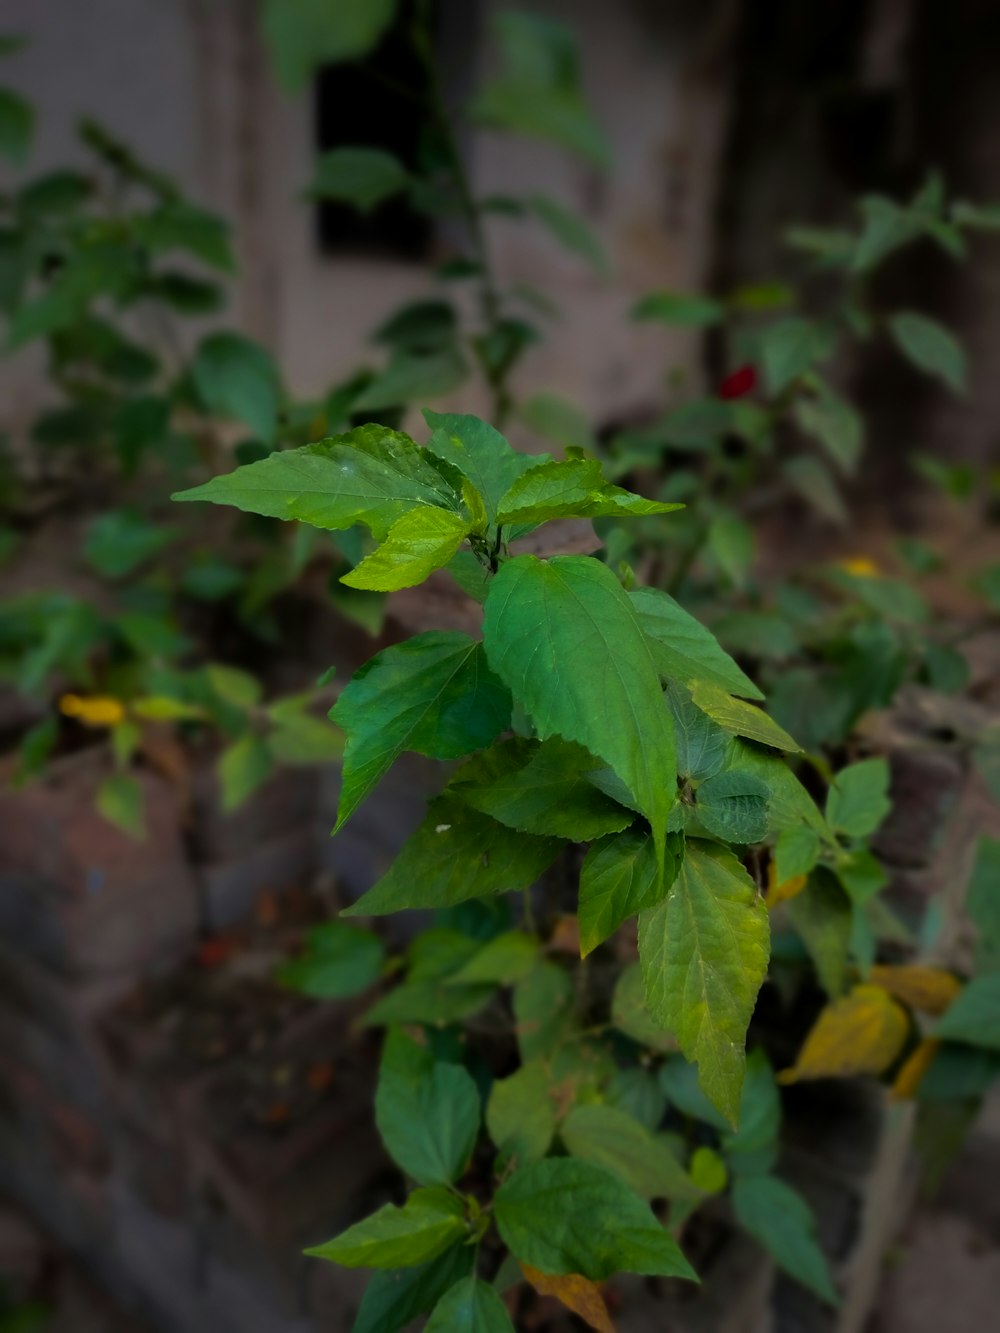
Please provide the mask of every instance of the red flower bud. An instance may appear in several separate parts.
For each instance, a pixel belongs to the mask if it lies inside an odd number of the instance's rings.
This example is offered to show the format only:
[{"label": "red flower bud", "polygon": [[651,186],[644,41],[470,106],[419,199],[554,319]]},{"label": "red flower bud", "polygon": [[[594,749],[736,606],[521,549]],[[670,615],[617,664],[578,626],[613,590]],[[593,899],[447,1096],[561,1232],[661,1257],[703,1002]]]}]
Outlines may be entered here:
[{"label": "red flower bud", "polygon": [[747,364],[739,368],[725,377],[719,388],[719,397],[725,400],[733,399],[744,396],[753,390],[757,381],[757,375],[754,365]]}]

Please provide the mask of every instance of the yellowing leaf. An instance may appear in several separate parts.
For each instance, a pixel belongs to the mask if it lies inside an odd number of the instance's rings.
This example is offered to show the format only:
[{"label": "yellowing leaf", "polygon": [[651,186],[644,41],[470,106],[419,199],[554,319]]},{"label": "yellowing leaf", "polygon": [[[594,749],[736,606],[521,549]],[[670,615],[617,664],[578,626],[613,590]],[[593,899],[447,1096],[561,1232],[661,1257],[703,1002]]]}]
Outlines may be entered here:
[{"label": "yellowing leaf", "polygon": [[852,1076],[881,1073],[894,1062],[906,1039],[910,1024],[906,1012],[885,989],[873,985],[859,985],[846,996],[830,1004],[822,1011],[802,1046],[795,1065],[778,1075],[778,1082],[788,1084],[805,1079]]},{"label": "yellowing leaf", "polygon": [[540,1295],[554,1297],[598,1333],[616,1333],[598,1284],[578,1274],[559,1276],[546,1274],[522,1262],[520,1266],[526,1279]]},{"label": "yellowing leaf", "polygon": [[920,1042],[903,1064],[897,1074],[892,1087],[893,1099],[902,1100],[914,1097],[941,1044],[940,1040],[928,1037]]},{"label": "yellowing leaf", "polygon": [[806,875],[797,875],[777,883],[776,862],[773,856],[768,866],[767,889],[765,901],[769,909],[773,909],[778,905],[795,897],[805,889],[808,879]]},{"label": "yellowing leaf", "polygon": [[59,708],[64,715],[76,718],[85,725],[91,727],[114,727],[125,719],[125,706],[118,700],[109,696],[97,696],[83,697],[73,694],[66,694],[59,700]]},{"label": "yellowing leaf", "polygon": [[868,557],[861,555],[843,559],[837,562],[837,567],[857,577],[879,577],[880,571],[878,564]]},{"label": "yellowing leaf", "polygon": [[868,979],[873,984],[881,987],[914,1009],[933,1015],[943,1014],[961,991],[962,987],[958,979],[951,973],[935,967],[915,965],[877,965],[872,968]]}]

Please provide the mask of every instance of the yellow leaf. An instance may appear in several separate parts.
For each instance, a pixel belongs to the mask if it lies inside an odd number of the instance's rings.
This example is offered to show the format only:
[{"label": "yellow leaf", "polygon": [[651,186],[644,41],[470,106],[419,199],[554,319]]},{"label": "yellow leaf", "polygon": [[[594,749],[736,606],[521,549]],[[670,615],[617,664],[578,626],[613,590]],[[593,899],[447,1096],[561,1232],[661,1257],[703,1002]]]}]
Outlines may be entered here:
[{"label": "yellow leaf", "polygon": [[871,970],[869,981],[883,988],[914,1009],[933,1015],[940,1015],[946,1010],[961,991],[962,985],[952,973],[931,966],[915,965],[876,965]]},{"label": "yellow leaf", "polygon": [[860,555],[843,559],[837,562],[837,567],[850,574],[860,577],[878,577],[880,573],[878,564],[867,556]]},{"label": "yellow leaf", "polygon": [[846,996],[830,1004],[822,1011],[800,1050],[796,1064],[778,1075],[778,1082],[789,1084],[805,1079],[851,1076],[882,1073],[896,1059],[907,1037],[910,1021],[906,1012],[885,989],[873,985],[859,985]]},{"label": "yellow leaf", "polygon": [[73,694],[65,694],[59,701],[60,710],[64,715],[76,718],[86,726],[95,727],[114,727],[125,719],[125,706],[118,700],[109,696],[97,696],[83,697]]},{"label": "yellow leaf", "polygon": [[552,952],[561,952],[579,956],[580,952],[580,935],[578,918],[574,915],[561,915],[556,922],[549,940],[548,947]]},{"label": "yellow leaf", "polygon": [[768,908],[772,909],[781,903],[793,898],[803,891],[806,886],[808,877],[804,875],[794,876],[780,884],[777,883],[776,870],[776,861],[772,858],[768,865],[767,888],[765,899]]},{"label": "yellow leaf", "polygon": [[554,1297],[598,1333],[616,1333],[598,1285],[585,1277],[575,1274],[562,1276],[548,1275],[523,1263],[520,1267],[526,1279],[540,1295]]},{"label": "yellow leaf", "polygon": [[912,1098],[916,1093],[941,1043],[938,1039],[928,1038],[921,1041],[902,1065],[895,1078],[892,1089],[893,1098],[899,1100]]}]

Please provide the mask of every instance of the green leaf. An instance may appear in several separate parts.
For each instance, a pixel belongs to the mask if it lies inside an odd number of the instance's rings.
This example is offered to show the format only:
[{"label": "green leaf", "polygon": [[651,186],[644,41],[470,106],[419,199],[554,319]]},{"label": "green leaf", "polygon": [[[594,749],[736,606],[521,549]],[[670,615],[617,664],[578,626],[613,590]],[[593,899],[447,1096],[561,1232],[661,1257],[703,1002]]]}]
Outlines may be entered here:
[{"label": "green leaf", "polygon": [[535,194],[528,198],[528,206],[562,246],[585,259],[595,272],[604,277],[610,274],[610,266],[604,248],[591,230],[582,220],[577,212],[572,211],[548,196]]},{"label": "green leaf", "polygon": [[557,1157],[525,1165],[500,1186],[493,1201],[500,1236],[518,1260],[551,1275],[578,1273],[599,1282],[620,1271],[697,1279],[673,1238],[658,1222],[648,1206],[614,1176],[592,1163]]},{"label": "green leaf", "polygon": [[[529,833],[556,836],[582,842],[624,829],[635,820],[635,813],[610,799],[589,782],[589,775],[602,765],[580,746],[554,737],[537,746],[518,740],[506,742],[488,754],[497,756],[483,781],[462,782],[462,772],[456,776],[456,791],[467,804],[512,828]],[[473,760],[470,767],[474,772],[478,762]]]},{"label": "green leaf", "polygon": [[977,972],[1000,972],[1000,894],[997,887],[1000,883],[1000,840],[981,836],[978,842],[972,872],[966,893],[966,912],[976,928],[977,934],[975,957]]},{"label": "green leaf", "polygon": [[670,682],[664,694],[673,719],[679,775],[701,781],[716,774],[723,766],[731,739],[728,734],[693,704],[686,689],[681,685]]},{"label": "green leaf", "polygon": [[421,507],[412,510],[398,519],[390,530],[385,541],[339,581],[348,586],[375,591],[392,591],[420,584],[435,570],[447,564],[470,531],[470,521],[450,511]]},{"label": "green leaf", "polygon": [[530,716],[541,739],[556,735],[578,743],[610,765],[635,797],[638,808],[649,819],[658,853],[663,856],[667,815],[674,796],[676,767],[672,729],[652,657],[629,598],[610,569],[592,558],[567,556],[544,562],[528,555],[506,561],[492,582],[485,606],[484,640],[488,661]]},{"label": "green leaf", "polygon": [[385,1205],[370,1216],[321,1246],[309,1249],[304,1252],[348,1268],[365,1267],[385,1269],[423,1264],[443,1253],[466,1234],[462,1200],[442,1187],[415,1189],[403,1206]]},{"label": "green leaf", "polygon": [[554,1104],[550,1095],[552,1080],[549,1072],[542,1060],[528,1061],[513,1074],[493,1084],[486,1110],[486,1123],[492,1140],[505,1159],[515,1159],[519,1165],[543,1158],[548,1151],[555,1133],[556,1119]]},{"label": "green leaf", "polygon": [[35,128],[35,112],[30,103],[10,88],[0,88],[0,153],[16,165],[23,163],[27,156]]},{"label": "green leaf", "polygon": [[176,530],[152,525],[148,519],[128,510],[110,510],[89,522],[84,545],[84,554],[89,564],[107,578],[120,579],[131,573],[172,541]]},{"label": "green leaf", "polygon": [[493,996],[495,988],[488,984],[448,987],[441,978],[422,981],[410,981],[397,987],[382,998],[366,1012],[363,1021],[365,1027],[408,1024],[446,1025],[464,1020],[481,1010]]},{"label": "green leaf", "polygon": [[724,513],[716,516],[709,526],[707,540],[709,549],[728,580],[737,588],[743,587],[754,558],[754,536],[748,525],[734,514]]},{"label": "green leaf", "polygon": [[230,504],[244,511],[290,520],[298,520],[326,530],[342,530],[362,523],[377,540],[383,540],[398,518],[419,505],[458,511],[458,496],[410,437],[374,424],[302,448],[275,453],[194,488],[174,495],[174,499]]},{"label": "green leaf", "polygon": [[222,752],[217,765],[222,794],[222,806],[224,811],[231,811],[248,799],[270,776],[273,770],[273,758],[266,742],[258,735],[248,734]]},{"label": "green leaf", "polygon": [[768,963],[769,927],[767,911],[751,879],[734,855],[718,846],[689,840],[678,877],[662,903],[639,916],[639,950],[649,1007],[654,1017],[675,1034],[686,1057],[699,1065],[699,1081],[707,1096],[730,1121],[736,1123],[743,1079],[745,1034]]},{"label": "green leaf", "polygon": [[703,1193],[694,1186],[686,1170],[663,1139],[655,1137],[627,1112],[609,1105],[585,1104],[573,1108],[560,1126],[560,1137],[572,1156],[605,1168],[643,1199],[700,1199]]},{"label": "green leaf", "polygon": [[457,414],[443,414],[425,410],[423,414],[432,434],[427,446],[429,451],[458,468],[473,484],[483,499],[491,523],[495,523],[498,503],[519,477],[542,462],[550,461],[548,455],[527,455],[515,451],[494,427],[474,416]]},{"label": "green leaf", "polygon": [[889,319],[889,329],[899,348],[911,363],[922,371],[940,378],[957,393],[964,392],[966,377],[966,358],[962,347],[949,330],[936,321],[914,312],[902,312]]},{"label": "green leaf", "polygon": [[820,843],[819,835],[815,829],[805,824],[791,825],[781,832],[775,845],[774,854],[776,883],[783,884],[802,875],[808,875],[816,865],[819,859]]},{"label": "green leaf", "polygon": [[275,720],[267,739],[268,746],[275,761],[280,764],[322,764],[341,759],[343,752],[343,737],[340,731],[324,720],[305,713],[290,713]]},{"label": "green leaf", "polygon": [[542,961],[515,986],[513,997],[513,1007],[518,1044],[522,1060],[526,1063],[551,1054],[575,1026],[575,994],[571,978],[564,968],[553,962]]},{"label": "green leaf", "polygon": [[733,1208],[740,1223],[772,1257],[778,1266],[829,1304],[836,1305],[838,1300],[825,1259],[815,1240],[816,1221],[807,1204],[795,1190],[775,1177],[763,1175],[743,1175],[735,1180],[732,1194]]},{"label": "green leaf", "polygon": [[137,239],[155,256],[178,250],[185,251],[210,266],[225,271],[234,271],[235,265],[230,240],[230,227],[223,219],[183,200],[175,199],[166,202],[146,216],[134,219],[133,224]]},{"label": "green leaf", "polygon": [[383,944],[373,932],[338,921],[324,922],[310,931],[303,954],[277,967],[276,978],[280,984],[299,993],[321,1000],[345,998],[362,993],[378,980],[382,972],[385,953]]},{"label": "green leaf", "polygon": [[461,1065],[412,1059],[412,1052],[399,1050],[399,1046],[411,1047],[422,1056],[423,1050],[401,1032],[390,1032],[386,1038],[375,1101],[376,1126],[395,1164],[421,1185],[451,1184],[461,1176],[469,1163],[480,1127],[480,1104],[477,1086],[469,1073]]},{"label": "green leaf", "polygon": [[835,524],[845,524],[848,517],[847,509],[833,474],[821,459],[810,456],[798,456],[790,459],[781,465],[781,470],[793,491],[803,499],[820,515]]},{"label": "green leaf", "polygon": [[[551,393],[538,393],[519,405],[519,417],[532,431],[564,448],[591,450],[595,448],[595,439],[586,415],[578,406],[559,396]],[[531,458],[531,466],[547,460],[542,454]]]},{"label": "green leaf", "polygon": [[99,814],[123,832],[136,839],[141,839],[145,833],[144,796],[143,789],[138,779],[128,773],[116,772],[106,777],[101,783],[97,793],[96,804]]},{"label": "green leaf", "polygon": [[889,765],[885,758],[871,758],[851,765],[839,771],[829,789],[826,808],[826,819],[834,830],[854,838],[863,838],[875,832],[892,809],[889,794]]},{"label": "green leaf", "polygon": [[620,973],[612,995],[611,1018],[613,1026],[641,1045],[660,1052],[673,1052],[677,1050],[677,1042],[673,1035],[665,1030],[652,1016],[647,1005],[640,963],[631,963]]},{"label": "green leaf", "polygon": [[801,748],[792,737],[759,708],[731,696],[713,682],[706,680],[695,680],[690,689],[693,703],[728,732],[779,749],[799,753]]},{"label": "green leaf", "polygon": [[625,517],[669,513],[684,506],[648,500],[606,482],[599,461],[591,459],[570,459],[543,463],[520,476],[499,502],[497,521],[505,525],[537,524],[559,518],[576,517]]},{"label": "green leaf", "polygon": [[854,472],[862,450],[864,429],[862,419],[847,402],[835,394],[822,383],[818,396],[810,399],[799,399],[794,406],[795,419],[801,430],[819,440],[830,457],[843,473],[849,475]]},{"label": "green leaf", "polygon": [[804,942],[815,966],[820,983],[832,999],[843,994],[846,984],[846,970],[852,920],[851,902],[833,876],[820,869],[811,875],[805,889],[787,903],[786,909],[793,926]]},{"label": "green leaf", "polygon": [[351,915],[380,915],[408,908],[448,907],[475,897],[529,887],[553,861],[561,844],[555,839],[520,834],[465,806],[456,797],[446,794],[431,803],[428,816],[406,843],[390,870],[345,913]]},{"label": "green leaf", "polygon": [[729,1169],[736,1175],[759,1175],[772,1170],[778,1156],[782,1111],[779,1089],[766,1054],[758,1047],[748,1057],[739,1114],[738,1131],[724,1133],[721,1144]]},{"label": "green leaf", "polygon": [[695,795],[694,814],[704,829],[710,834],[726,842],[748,844],[762,841],[768,830],[767,808],[769,789],[760,777],[749,771],[734,769],[713,775],[700,784]]},{"label": "green leaf", "polygon": [[534,966],[539,951],[539,940],[534,936],[518,930],[503,932],[487,942],[449,979],[449,984],[470,984],[488,982],[504,985],[510,985],[522,979]]},{"label": "green leaf", "polygon": [[472,1275],[458,1283],[439,1301],[426,1325],[425,1333],[514,1333],[514,1328],[503,1302],[494,1287]]},{"label": "green leaf", "polygon": [[510,723],[510,693],[488,667],[482,644],[459,632],[432,631],[384,650],[360,668],[341,694],[330,716],[346,733],[342,788],[336,828],[340,828],[405,749],[441,760],[457,758],[489,744]]},{"label": "green leaf", "polygon": [[458,344],[454,341],[425,352],[418,352],[403,348],[394,352],[387,367],[362,390],[352,404],[352,412],[380,413],[412,403],[436,398],[449,393],[460,385],[467,376],[468,368]]},{"label": "green leaf", "polygon": [[[666,1098],[653,1071],[644,1067],[617,1068],[605,1091],[608,1103],[626,1111],[651,1131],[656,1131],[661,1124],[666,1108]],[[634,965],[640,996],[641,992],[641,978],[638,965]]]},{"label": "green leaf", "polygon": [[196,351],[191,370],[195,386],[208,411],[243,422],[263,443],[270,443],[275,438],[281,393],[277,371],[269,354],[257,344],[236,333],[216,333],[204,338]]},{"label": "green leaf", "polygon": [[721,323],[725,316],[725,306],[720,302],[700,294],[660,291],[649,294],[638,301],[631,311],[631,318],[640,321],[653,320],[675,326],[695,328],[704,328]]},{"label": "green leaf", "polygon": [[1000,972],[972,978],[934,1028],[934,1036],[961,1042],[991,1050],[1000,1051]]},{"label": "green leaf", "polygon": [[394,349],[422,354],[441,350],[454,344],[459,332],[458,318],[454,306],[448,301],[429,299],[409,303],[396,310],[374,333],[371,340]]},{"label": "green leaf", "polygon": [[324,64],[361,59],[374,47],[393,21],[398,0],[338,0],[334,5],[327,0],[263,0],[261,21],[279,79],[287,90],[294,93],[303,90],[313,73]]},{"label": "green leaf", "polygon": [[863,905],[870,901],[888,882],[888,875],[881,863],[870,850],[862,847],[840,856],[835,865],[835,872],[852,901],[858,905]]},{"label": "green leaf", "polygon": [[406,189],[410,182],[410,173],[393,154],[382,149],[359,147],[341,147],[322,154],[318,159],[315,176],[309,192],[313,198],[330,199],[353,205],[362,212],[368,213],[386,200]]},{"label": "green leaf", "polygon": [[722,1133],[732,1132],[732,1125],[729,1119],[721,1115],[714,1105],[709,1101],[700,1085],[697,1068],[680,1055],[675,1055],[664,1062],[659,1071],[659,1082],[670,1106],[685,1115],[701,1121]]},{"label": "green leaf", "polygon": [[612,834],[593,843],[589,849],[580,874],[579,895],[580,951],[584,957],[615,932],[624,921],[637,913],[653,906],[660,900],[675,877],[682,849],[679,838],[672,836],[669,842],[662,874],[653,840],[648,830],[643,827]]},{"label": "green leaf", "polygon": [[657,669],[662,676],[677,679],[688,685],[703,680],[731,693],[748,698],[763,699],[762,693],[722,648],[713,634],[666,593],[652,588],[638,588],[629,593],[643,631],[649,641]]},{"label": "green leaf", "polygon": [[458,1244],[427,1264],[406,1268],[375,1272],[369,1280],[350,1333],[397,1333],[418,1316],[429,1313],[445,1293],[471,1272],[476,1253],[472,1246]]},{"label": "green leaf", "polygon": [[765,331],[760,342],[760,352],[769,391],[775,397],[814,365],[828,358],[835,345],[835,338],[829,328],[801,317],[789,317],[773,323]]}]

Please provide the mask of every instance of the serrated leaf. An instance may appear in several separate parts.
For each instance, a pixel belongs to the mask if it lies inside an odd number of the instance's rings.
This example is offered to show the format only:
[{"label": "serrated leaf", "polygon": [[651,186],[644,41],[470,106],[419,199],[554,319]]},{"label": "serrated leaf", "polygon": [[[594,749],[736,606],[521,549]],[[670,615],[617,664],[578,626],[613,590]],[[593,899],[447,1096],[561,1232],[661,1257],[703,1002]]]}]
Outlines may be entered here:
[{"label": "serrated leaf", "polygon": [[882,987],[912,1008],[924,1013],[935,1015],[943,1014],[962,992],[962,984],[954,974],[940,968],[919,964],[881,964],[872,967],[868,977],[869,983]]},{"label": "serrated leaf", "polygon": [[510,693],[487,666],[482,644],[458,632],[435,631],[415,636],[376,655],[355,674],[340,696],[330,716],[346,733],[342,787],[336,828],[340,828],[405,749],[437,759],[455,759],[489,744],[510,723]]},{"label": "serrated leaf", "polygon": [[1000,972],[973,978],[953,1002],[934,1029],[934,1036],[1000,1052]]},{"label": "serrated leaf", "polygon": [[406,189],[410,181],[410,174],[397,157],[383,149],[345,146],[321,154],[317,161],[315,174],[309,193],[314,198],[331,199],[350,204],[366,214],[382,203]]},{"label": "serrated leaf", "polygon": [[584,957],[615,932],[622,923],[630,917],[655,905],[675,878],[680,855],[683,849],[679,838],[673,837],[669,840],[662,875],[652,837],[647,828],[628,828],[591,844],[581,870],[579,888],[579,910],[580,950]]},{"label": "serrated leaf", "polygon": [[708,833],[726,842],[745,844],[759,842],[766,835],[768,826],[767,811],[769,789],[761,778],[752,772],[736,769],[718,773],[702,782],[698,787],[695,796],[694,816]]},{"label": "serrated leaf", "polygon": [[677,1051],[678,1045],[676,1038],[654,1019],[647,1005],[641,967],[637,962],[628,965],[619,975],[612,994],[611,1019],[612,1025],[638,1043],[655,1051],[667,1053]]},{"label": "serrated leaf", "polygon": [[826,808],[826,818],[832,829],[854,838],[863,838],[875,831],[890,812],[888,761],[883,758],[871,758],[848,766],[837,773],[829,789]]},{"label": "serrated leaf", "polygon": [[473,984],[487,982],[503,985],[510,985],[522,979],[534,966],[539,950],[539,940],[534,936],[518,930],[503,932],[487,942],[456,972],[449,979],[449,984]]},{"label": "serrated leaf", "polygon": [[385,1269],[423,1264],[441,1254],[466,1234],[462,1200],[442,1187],[416,1189],[401,1207],[386,1205],[325,1244],[309,1249],[305,1253],[349,1268],[366,1267]]},{"label": "serrated leaf", "polygon": [[528,206],[556,240],[566,249],[584,259],[597,274],[606,277],[610,272],[610,266],[604,248],[593,232],[582,220],[579,215],[548,196],[536,194],[529,197]]},{"label": "serrated leaf", "polygon": [[396,1164],[420,1185],[447,1185],[460,1178],[469,1163],[480,1126],[480,1103],[478,1089],[470,1074],[461,1065],[413,1059],[408,1048],[416,1045],[401,1032],[390,1032],[385,1041],[375,1101],[375,1123],[386,1147]]},{"label": "serrated leaf", "polygon": [[809,876],[806,886],[788,903],[788,913],[793,926],[804,942],[815,966],[820,983],[830,997],[839,996],[844,990],[852,920],[851,902],[833,876],[821,869]]},{"label": "serrated leaf", "polygon": [[191,372],[198,393],[209,411],[225,417],[235,418],[248,426],[257,438],[268,444],[275,437],[280,399],[280,385],[274,363],[268,353],[257,344],[235,333],[215,333],[205,338],[199,345],[192,363]]},{"label": "serrated leaf", "polygon": [[227,812],[236,808],[251,796],[272,774],[274,766],[273,758],[267,743],[257,734],[249,734],[225,749],[218,760],[218,771],[222,794],[222,808]]},{"label": "serrated leaf", "polygon": [[458,496],[409,436],[372,424],[299,449],[280,451],[196,487],[174,495],[173,499],[228,504],[245,511],[288,520],[298,520],[326,530],[342,530],[362,523],[377,540],[383,540],[399,517],[419,505],[458,511]]},{"label": "serrated leaf", "polygon": [[598,1282],[619,1271],[697,1279],[673,1238],[659,1223],[647,1205],[611,1174],[588,1162],[562,1158],[531,1163],[519,1169],[498,1189],[494,1201],[496,1221],[502,1238],[518,1261],[553,1275],[578,1274]]},{"label": "serrated leaf", "polygon": [[294,959],[280,965],[276,972],[276,979],[285,987],[316,999],[334,999],[358,995],[376,982],[381,974],[385,953],[383,944],[373,932],[337,921],[323,923],[310,931],[303,953]]},{"label": "serrated leaf", "polygon": [[128,773],[118,772],[109,775],[102,781],[97,791],[96,806],[101,816],[132,838],[141,839],[145,833],[145,803],[143,789],[137,778]]},{"label": "serrated leaf", "polygon": [[704,328],[720,323],[725,317],[725,306],[720,302],[701,294],[664,291],[649,294],[638,301],[631,311],[631,318],[641,321],[652,320],[674,326],[694,328]]},{"label": "serrated leaf", "polygon": [[418,1316],[429,1313],[441,1297],[459,1281],[471,1273],[475,1255],[474,1247],[458,1244],[428,1263],[414,1267],[376,1271],[368,1282],[350,1333],[397,1333]]},{"label": "serrated leaf", "polygon": [[936,321],[915,312],[902,312],[890,318],[889,328],[893,338],[907,359],[920,370],[944,380],[956,393],[964,393],[966,377],[966,358],[962,347],[949,330]]},{"label": "serrated leaf", "polygon": [[591,558],[567,556],[544,562],[528,555],[506,561],[492,582],[485,606],[484,643],[490,664],[526,710],[542,740],[555,735],[580,744],[610,765],[634,796],[639,809],[649,819],[658,853],[663,856],[667,815],[674,796],[676,768],[672,729],[651,654],[627,594],[608,567]]},{"label": "serrated leaf", "polygon": [[384,542],[353,569],[341,577],[341,582],[351,587],[376,591],[393,591],[414,586],[423,582],[432,572],[448,563],[470,531],[470,521],[448,510],[419,507],[405,514],[394,523]]},{"label": "serrated leaf", "polygon": [[653,1135],[625,1111],[609,1105],[583,1104],[572,1109],[560,1126],[560,1136],[571,1156],[603,1167],[621,1180],[640,1197],[646,1199],[701,1199],[702,1193],[694,1184],[681,1163],[663,1140]]},{"label": "serrated leaf", "polygon": [[663,677],[676,679],[690,686],[700,680],[705,680],[730,693],[753,699],[763,699],[762,693],[718,643],[714,635],[666,593],[653,588],[638,588],[629,593],[643,631],[649,640],[657,669]]},{"label": "serrated leaf", "polygon": [[516,480],[499,502],[497,521],[505,525],[535,524],[566,517],[626,517],[668,513],[683,507],[678,504],[649,500],[606,482],[599,461],[591,459],[570,459],[543,463],[526,472]]},{"label": "serrated leaf", "polygon": [[778,1074],[779,1083],[790,1084],[806,1079],[858,1076],[883,1073],[899,1056],[910,1030],[910,1021],[905,1011],[887,991],[875,985],[859,985],[847,995],[829,1004],[820,1014],[805,1040],[793,1067]]},{"label": "serrated leaf", "polygon": [[681,685],[670,681],[664,693],[673,721],[679,776],[700,781],[712,777],[722,769],[731,737],[692,703],[689,692]]},{"label": "serrated leaf", "polygon": [[679,875],[662,903],[639,916],[639,949],[648,1004],[654,1017],[675,1034],[686,1057],[699,1066],[699,1081],[707,1096],[726,1118],[735,1123],[743,1080],[745,1034],[769,960],[769,927],[767,911],[749,875],[731,853],[715,845],[688,840]]},{"label": "serrated leaf", "polygon": [[781,1268],[829,1304],[836,1305],[838,1300],[825,1259],[815,1240],[816,1222],[809,1207],[797,1192],[776,1177],[751,1175],[738,1177],[733,1186],[733,1207],[740,1224],[756,1239]]},{"label": "serrated leaf", "polygon": [[555,1133],[556,1119],[554,1104],[550,1096],[552,1078],[546,1066],[539,1059],[525,1064],[513,1074],[493,1083],[486,1109],[486,1124],[493,1142],[506,1159],[514,1159],[519,1165],[543,1158],[548,1151]]},{"label": "serrated leaf", "polygon": [[781,750],[800,753],[802,749],[789,734],[760,709],[741,699],[732,697],[723,689],[708,680],[695,680],[691,687],[691,696],[694,704],[722,727],[734,735],[744,737]]},{"label": "serrated leaf", "polygon": [[456,797],[446,794],[431,803],[428,815],[403,848],[390,870],[344,914],[351,915],[380,915],[408,908],[448,907],[472,898],[529,887],[553,861],[561,845],[558,840],[517,833],[464,805]]},{"label": "serrated leaf", "polygon": [[482,497],[491,523],[496,522],[497,504],[521,475],[549,459],[548,455],[533,455],[516,452],[493,426],[471,415],[446,414],[425,410],[423,415],[432,432],[427,448],[433,453],[459,469],[473,484]]},{"label": "serrated leaf", "polygon": [[491,1285],[471,1275],[455,1285],[443,1296],[435,1307],[425,1327],[425,1333],[514,1333],[514,1327],[499,1295]]},{"label": "serrated leaf", "polygon": [[520,1268],[526,1278],[539,1295],[553,1297],[598,1333],[616,1333],[598,1285],[578,1274],[558,1276],[543,1273],[527,1264],[521,1264]]}]

